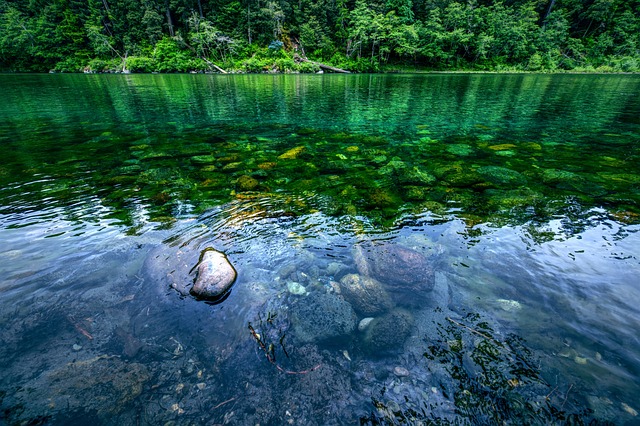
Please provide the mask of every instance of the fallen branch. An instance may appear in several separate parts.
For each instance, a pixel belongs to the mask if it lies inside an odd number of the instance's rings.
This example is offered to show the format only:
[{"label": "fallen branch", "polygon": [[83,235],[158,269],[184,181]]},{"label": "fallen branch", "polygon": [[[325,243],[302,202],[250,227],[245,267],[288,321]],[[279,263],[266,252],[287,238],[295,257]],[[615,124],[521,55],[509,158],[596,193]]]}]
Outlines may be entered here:
[{"label": "fallen branch", "polygon": [[491,341],[502,347],[503,345],[499,342],[497,341],[487,334],[478,331],[466,325],[456,321],[448,317],[445,318],[452,323],[453,323],[470,331],[471,332]]},{"label": "fallen branch", "polygon": [[227,71],[226,71],[210,61],[203,57],[200,58],[211,67],[212,67],[218,71],[223,74],[227,74]]},{"label": "fallen branch", "polygon": [[300,62],[305,62],[310,63],[319,67],[322,69],[325,69],[333,72],[342,73],[350,73],[350,71],[331,66],[318,62],[309,60],[305,57],[300,56],[295,54],[294,59]]},{"label": "fallen branch", "polygon": [[255,330],[249,322],[248,328],[250,332],[253,337],[257,342],[260,348],[265,354],[268,361],[272,364],[280,371],[286,374],[295,375],[306,374],[316,370],[321,367],[321,363],[309,369],[300,371],[293,371],[287,370],[277,364],[273,355],[273,344],[268,349],[261,337]]},{"label": "fallen branch", "polygon": [[569,393],[571,390],[573,386],[573,384],[571,384],[565,395],[565,397],[560,408],[562,409],[564,406],[567,400]]},{"label": "fallen branch", "polygon": [[[212,68],[223,74],[227,74],[227,71],[226,71],[210,61],[203,56],[198,55],[198,57],[206,63]],[[197,55],[197,52],[195,48],[187,43],[181,38],[179,38],[178,41],[190,50]]]},{"label": "fallen branch", "polygon": [[90,340],[93,340],[93,336],[85,329],[78,323],[72,315],[69,315],[67,318],[70,323],[75,327],[75,329],[83,335]]},{"label": "fallen branch", "polygon": [[214,410],[224,405],[237,399],[238,398],[234,397],[222,402],[211,408],[211,410]]}]

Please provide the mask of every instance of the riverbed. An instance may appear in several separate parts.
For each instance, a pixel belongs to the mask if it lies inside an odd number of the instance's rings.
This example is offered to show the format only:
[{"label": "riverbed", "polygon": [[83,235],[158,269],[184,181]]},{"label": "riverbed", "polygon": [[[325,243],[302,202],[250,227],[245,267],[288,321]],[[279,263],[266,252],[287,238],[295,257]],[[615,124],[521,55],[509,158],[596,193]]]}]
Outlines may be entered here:
[{"label": "riverbed", "polygon": [[[440,74],[410,75],[324,75],[1,75],[0,142],[5,152],[0,167],[0,372],[0,403],[6,424],[356,424],[589,424],[633,424],[638,421],[640,382],[640,225],[640,77],[633,75]],[[174,286],[192,286],[201,254],[210,248],[226,254],[238,275],[229,293],[216,300],[197,300]]]}]

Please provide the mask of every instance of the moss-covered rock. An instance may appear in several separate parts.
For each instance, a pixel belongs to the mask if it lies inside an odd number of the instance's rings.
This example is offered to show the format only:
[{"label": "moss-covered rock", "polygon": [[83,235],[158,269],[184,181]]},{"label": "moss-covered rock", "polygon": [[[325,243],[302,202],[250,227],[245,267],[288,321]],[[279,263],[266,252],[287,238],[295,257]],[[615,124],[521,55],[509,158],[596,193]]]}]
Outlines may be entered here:
[{"label": "moss-covered rock", "polygon": [[499,187],[516,187],[524,185],[527,183],[527,179],[520,173],[514,170],[508,168],[496,166],[486,166],[478,168],[477,173],[487,181]]},{"label": "moss-covered rock", "polygon": [[216,157],[212,155],[196,155],[192,157],[191,156],[191,161],[193,164],[200,165],[205,165],[212,164],[216,162]]},{"label": "moss-covered rock", "polygon": [[451,154],[458,156],[468,156],[472,155],[475,151],[474,148],[469,145],[465,144],[451,144],[446,146],[446,151]]},{"label": "moss-covered rock", "polygon": [[253,191],[257,189],[259,185],[259,181],[251,176],[245,175],[241,175],[236,182],[236,190],[239,192]]},{"label": "moss-covered rock", "polygon": [[397,181],[401,184],[408,185],[406,184],[418,185],[422,185],[426,186],[434,184],[436,182],[436,178],[432,175],[416,167],[408,167],[398,171],[397,176]]},{"label": "moss-covered rock", "polygon": [[279,156],[278,158],[284,160],[288,160],[295,159],[305,150],[305,146],[297,146],[287,151]]}]

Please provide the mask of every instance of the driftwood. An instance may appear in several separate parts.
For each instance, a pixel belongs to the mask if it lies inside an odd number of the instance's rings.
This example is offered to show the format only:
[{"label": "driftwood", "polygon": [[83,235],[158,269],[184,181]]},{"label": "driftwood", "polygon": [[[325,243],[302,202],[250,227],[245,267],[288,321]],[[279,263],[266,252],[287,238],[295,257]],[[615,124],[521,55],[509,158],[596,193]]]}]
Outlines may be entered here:
[{"label": "driftwood", "polygon": [[202,60],[206,62],[209,66],[215,69],[219,72],[223,74],[227,74],[227,71],[226,71],[210,61],[203,57],[201,57]]},{"label": "driftwood", "polygon": [[297,55],[295,55],[294,60],[301,62],[307,62],[317,66],[323,69],[339,73],[350,73],[350,71],[331,66],[318,62],[312,61],[304,57]]}]

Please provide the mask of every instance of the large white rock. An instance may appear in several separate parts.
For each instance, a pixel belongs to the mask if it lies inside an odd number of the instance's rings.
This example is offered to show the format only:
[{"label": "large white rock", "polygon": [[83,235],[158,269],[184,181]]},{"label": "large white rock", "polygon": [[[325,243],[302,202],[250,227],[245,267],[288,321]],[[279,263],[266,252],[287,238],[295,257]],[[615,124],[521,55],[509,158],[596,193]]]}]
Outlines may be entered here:
[{"label": "large white rock", "polygon": [[208,248],[203,251],[200,261],[197,266],[197,277],[193,286],[189,292],[194,296],[201,299],[215,299],[222,296],[228,291],[235,281],[237,277],[237,273],[235,269],[224,254],[211,248]]}]

